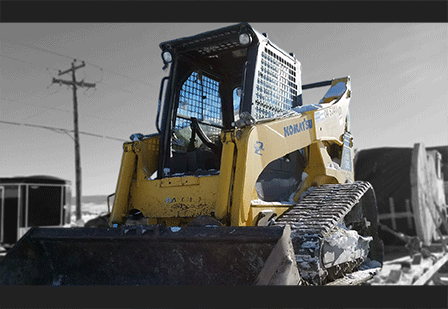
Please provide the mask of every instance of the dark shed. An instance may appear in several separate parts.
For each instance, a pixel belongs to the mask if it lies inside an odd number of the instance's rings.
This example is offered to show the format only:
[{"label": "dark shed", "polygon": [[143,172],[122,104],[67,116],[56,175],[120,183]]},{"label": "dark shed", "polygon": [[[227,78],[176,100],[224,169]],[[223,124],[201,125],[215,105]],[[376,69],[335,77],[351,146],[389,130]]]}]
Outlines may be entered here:
[{"label": "dark shed", "polygon": [[33,176],[22,176],[16,177],[0,178],[0,244],[5,247],[13,246],[31,227],[40,226],[63,226],[70,223],[71,207],[71,182],[60,178],[44,175],[35,175]]}]

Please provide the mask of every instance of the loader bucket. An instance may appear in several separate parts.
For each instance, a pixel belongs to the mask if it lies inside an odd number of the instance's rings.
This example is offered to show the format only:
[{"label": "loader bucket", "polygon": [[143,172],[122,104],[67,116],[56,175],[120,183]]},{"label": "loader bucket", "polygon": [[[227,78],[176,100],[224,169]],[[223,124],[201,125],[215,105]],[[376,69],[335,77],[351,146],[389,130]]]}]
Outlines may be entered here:
[{"label": "loader bucket", "polygon": [[0,264],[0,284],[29,285],[236,285],[259,284],[298,284],[299,278],[290,238],[290,227],[197,227],[175,228],[160,226],[126,226],[118,228],[33,228],[15,245]]}]

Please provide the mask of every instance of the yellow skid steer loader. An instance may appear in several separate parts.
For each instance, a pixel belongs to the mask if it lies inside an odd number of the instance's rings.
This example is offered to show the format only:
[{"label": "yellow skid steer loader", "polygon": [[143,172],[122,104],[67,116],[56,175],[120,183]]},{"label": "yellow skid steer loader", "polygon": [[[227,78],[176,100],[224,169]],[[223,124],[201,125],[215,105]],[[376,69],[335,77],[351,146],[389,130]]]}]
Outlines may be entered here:
[{"label": "yellow skid steer loader", "polygon": [[[370,183],[353,181],[353,139],[350,132],[349,105],[352,93],[349,76],[306,85],[301,84],[301,64],[293,54],[285,52],[245,22],[196,35],[160,43],[164,68],[170,67],[169,76],[162,78],[156,124],[158,133],[150,135],[132,134],[130,142],[124,143],[122,161],[108,227],[32,229],[21,239],[0,264],[0,284],[82,285],[182,285],[191,284],[230,285],[257,284],[296,285],[301,284],[322,285],[345,277],[358,278],[358,283],[368,280],[382,264],[383,248],[377,232],[378,223],[375,196]],[[306,105],[302,101],[302,91],[316,87],[330,87],[321,101]]]}]

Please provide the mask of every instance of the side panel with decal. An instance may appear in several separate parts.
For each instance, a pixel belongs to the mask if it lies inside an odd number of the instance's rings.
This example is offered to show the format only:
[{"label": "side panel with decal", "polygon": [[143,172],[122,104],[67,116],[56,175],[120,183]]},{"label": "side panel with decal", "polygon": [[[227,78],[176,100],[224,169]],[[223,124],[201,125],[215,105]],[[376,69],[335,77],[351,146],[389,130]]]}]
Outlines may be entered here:
[{"label": "side panel with decal", "polygon": [[264,151],[265,150],[263,146],[263,142],[257,141],[256,142],[256,143],[254,147],[255,149],[255,153],[259,155],[262,155],[261,151]]},{"label": "side panel with decal", "polygon": [[343,170],[352,171],[353,169],[352,162],[352,158],[351,151],[352,153],[351,141],[351,137],[352,137],[350,133],[345,133],[344,136],[344,142],[342,155],[341,162],[341,167]]}]

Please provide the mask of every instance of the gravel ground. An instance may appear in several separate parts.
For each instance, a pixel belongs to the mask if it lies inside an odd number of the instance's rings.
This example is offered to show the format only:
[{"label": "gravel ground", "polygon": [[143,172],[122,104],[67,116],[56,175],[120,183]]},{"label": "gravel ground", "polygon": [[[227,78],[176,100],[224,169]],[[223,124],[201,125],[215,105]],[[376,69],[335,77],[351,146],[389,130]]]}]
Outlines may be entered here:
[{"label": "gravel ground", "polygon": [[107,212],[108,208],[106,203],[102,204],[90,203],[83,203],[82,206],[81,216],[82,220],[81,222],[77,222],[76,219],[76,215],[73,205],[72,207],[71,222],[71,226],[82,226],[88,221],[102,214],[108,213]]}]

